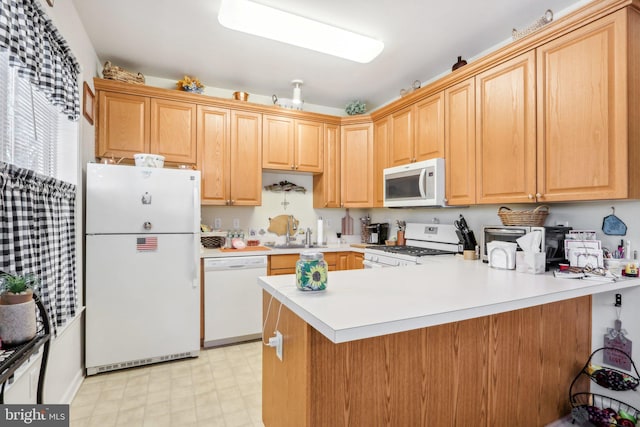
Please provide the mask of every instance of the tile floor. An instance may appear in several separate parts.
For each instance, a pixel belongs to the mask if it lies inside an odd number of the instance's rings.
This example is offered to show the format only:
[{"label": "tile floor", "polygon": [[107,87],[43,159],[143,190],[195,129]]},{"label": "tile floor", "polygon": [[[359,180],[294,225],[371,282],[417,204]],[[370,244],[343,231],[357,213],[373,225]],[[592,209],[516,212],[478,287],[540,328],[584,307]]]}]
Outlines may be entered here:
[{"label": "tile floor", "polygon": [[200,351],[198,358],[170,362],[91,376],[85,379],[70,408],[70,427],[102,427],[117,426],[136,427],[195,426],[226,427],[263,426],[261,419],[261,341]]}]

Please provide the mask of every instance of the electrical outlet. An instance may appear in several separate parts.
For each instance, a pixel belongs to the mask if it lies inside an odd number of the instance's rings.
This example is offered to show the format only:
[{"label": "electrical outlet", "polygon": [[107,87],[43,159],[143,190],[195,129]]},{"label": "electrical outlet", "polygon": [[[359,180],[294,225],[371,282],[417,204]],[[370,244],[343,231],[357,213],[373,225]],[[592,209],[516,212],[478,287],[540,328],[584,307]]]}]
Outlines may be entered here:
[{"label": "electrical outlet", "polygon": [[269,338],[268,345],[271,347],[275,347],[276,351],[276,355],[278,359],[282,361],[283,353],[283,338],[282,334],[278,331],[276,331],[276,336],[274,337]]},{"label": "electrical outlet", "polygon": [[238,218],[234,218],[233,221],[233,228],[235,229],[239,229],[240,227],[240,222]]},{"label": "electrical outlet", "polygon": [[327,228],[331,228],[331,220],[329,219],[325,219],[325,223]]},{"label": "electrical outlet", "polygon": [[221,218],[217,217],[214,220],[214,228],[218,230],[222,228],[222,223]]}]

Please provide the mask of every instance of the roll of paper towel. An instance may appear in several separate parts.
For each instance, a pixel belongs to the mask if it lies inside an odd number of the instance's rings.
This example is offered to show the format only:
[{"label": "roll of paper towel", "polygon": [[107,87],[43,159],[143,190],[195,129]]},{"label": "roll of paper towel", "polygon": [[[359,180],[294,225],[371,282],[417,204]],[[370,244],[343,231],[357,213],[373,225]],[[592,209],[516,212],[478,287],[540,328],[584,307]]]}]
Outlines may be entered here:
[{"label": "roll of paper towel", "polygon": [[317,239],[317,244],[320,245],[324,244],[325,240],[323,225],[324,225],[322,217],[320,217],[317,222],[317,229],[316,233]]}]

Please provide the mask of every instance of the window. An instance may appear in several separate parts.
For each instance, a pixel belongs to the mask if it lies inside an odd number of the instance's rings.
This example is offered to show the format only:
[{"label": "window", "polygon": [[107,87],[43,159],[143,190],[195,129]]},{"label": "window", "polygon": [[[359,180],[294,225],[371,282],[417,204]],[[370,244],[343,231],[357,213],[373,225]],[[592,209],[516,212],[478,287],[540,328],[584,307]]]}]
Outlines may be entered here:
[{"label": "window", "polygon": [[0,160],[52,177],[76,184],[77,178],[77,123],[71,121],[46,99],[43,93],[34,88],[28,80],[19,76],[15,68],[9,66],[8,53],[0,50]]}]

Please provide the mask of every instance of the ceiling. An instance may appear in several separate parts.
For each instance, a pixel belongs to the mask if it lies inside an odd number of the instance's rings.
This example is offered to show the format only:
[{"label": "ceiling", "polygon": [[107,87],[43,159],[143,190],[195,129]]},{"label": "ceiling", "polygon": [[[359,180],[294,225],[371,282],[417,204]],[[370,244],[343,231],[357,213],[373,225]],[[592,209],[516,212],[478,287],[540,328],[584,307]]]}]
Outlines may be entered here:
[{"label": "ceiling", "polygon": [[305,103],[343,109],[349,101],[358,99],[366,103],[369,111],[399,97],[400,89],[410,87],[414,80],[425,82],[449,70],[459,55],[465,58],[472,58],[509,40],[513,28],[522,29],[528,27],[550,8],[557,19],[564,10],[576,8],[578,0],[469,0],[451,1],[395,0],[254,0],[260,3],[379,39],[385,43],[384,51],[369,64],[361,64],[223,28],[216,19],[221,0],[72,0],[101,61],[109,60],[115,65],[150,76],[176,80],[185,75],[197,76],[205,86],[244,91],[254,94],[290,98],[292,93],[291,79],[304,80],[302,92]]}]

